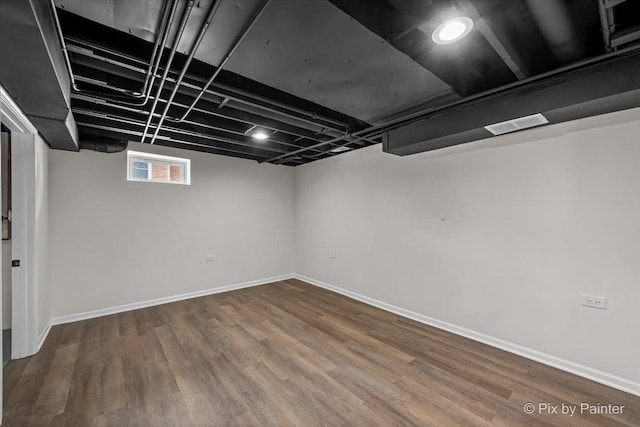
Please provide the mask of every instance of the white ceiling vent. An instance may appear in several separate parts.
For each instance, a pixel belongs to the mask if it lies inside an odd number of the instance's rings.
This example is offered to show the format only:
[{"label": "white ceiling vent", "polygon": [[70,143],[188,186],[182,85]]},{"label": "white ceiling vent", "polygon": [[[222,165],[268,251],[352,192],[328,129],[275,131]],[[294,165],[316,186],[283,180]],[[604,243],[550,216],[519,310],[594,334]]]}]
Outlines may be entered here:
[{"label": "white ceiling vent", "polygon": [[500,135],[542,125],[549,123],[547,119],[540,113],[506,121],[485,126],[485,128],[494,135]]}]

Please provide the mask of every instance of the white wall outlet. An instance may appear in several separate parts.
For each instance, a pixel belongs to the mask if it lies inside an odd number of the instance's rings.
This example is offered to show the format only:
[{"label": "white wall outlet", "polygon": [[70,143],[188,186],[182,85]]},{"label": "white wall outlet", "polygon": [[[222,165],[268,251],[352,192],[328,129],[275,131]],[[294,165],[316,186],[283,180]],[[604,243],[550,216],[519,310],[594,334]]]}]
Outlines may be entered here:
[{"label": "white wall outlet", "polygon": [[212,255],[214,254],[210,255],[206,255],[205,260],[207,262],[215,262],[217,258],[216,259],[216,255]]},{"label": "white wall outlet", "polygon": [[330,252],[329,254],[329,258],[332,259],[336,259],[336,253],[334,252]]},{"label": "white wall outlet", "polygon": [[602,309],[606,309],[606,297],[601,297],[583,294],[581,296],[581,304],[584,306]]}]

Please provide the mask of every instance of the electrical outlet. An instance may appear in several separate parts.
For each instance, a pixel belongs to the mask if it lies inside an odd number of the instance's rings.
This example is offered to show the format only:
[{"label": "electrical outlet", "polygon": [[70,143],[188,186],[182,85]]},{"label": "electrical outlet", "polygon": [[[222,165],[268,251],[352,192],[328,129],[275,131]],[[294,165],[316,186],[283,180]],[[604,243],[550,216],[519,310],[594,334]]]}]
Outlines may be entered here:
[{"label": "electrical outlet", "polygon": [[606,309],[606,297],[601,297],[583,294],[581,297],[581,304],[584,306],[602,309]]},{"label": "electrical outlet", "polygon": [[334,252],[330,252],[329,254],[329,258],[331,259],[335,259],[336,257],[336,253]]},{"label": "electrical outlet", "polygon": [[208,262],[215,262],[217,258],[216,259],[216,255],[208,255],[205,257],[205,261]]}]

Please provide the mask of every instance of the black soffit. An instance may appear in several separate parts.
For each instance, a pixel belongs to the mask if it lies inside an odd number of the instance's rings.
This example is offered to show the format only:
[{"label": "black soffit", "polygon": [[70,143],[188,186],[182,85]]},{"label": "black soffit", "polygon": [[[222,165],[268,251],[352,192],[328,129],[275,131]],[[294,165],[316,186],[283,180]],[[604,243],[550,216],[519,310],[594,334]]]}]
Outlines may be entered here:
[{"label": "black soffit", "polygon": [[528,85],[516,88],[479,99],[474,102],[434,114],[421,120],[385,132],[383,148],[385,152],[400,155],[413,154],[489,138],[493,136],[484,126],[516,118],[542,113],[551,124],[558,123],[640,106],[640,52],[635,52],[612,60],[584,67],[565,74],[539,80]]}]

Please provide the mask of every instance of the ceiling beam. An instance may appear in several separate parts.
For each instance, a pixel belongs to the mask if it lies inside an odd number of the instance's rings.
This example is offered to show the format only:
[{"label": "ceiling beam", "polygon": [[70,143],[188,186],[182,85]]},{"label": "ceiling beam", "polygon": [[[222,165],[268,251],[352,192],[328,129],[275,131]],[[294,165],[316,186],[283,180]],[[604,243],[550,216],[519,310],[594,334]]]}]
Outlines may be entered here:
[{"label": "ceiling beam", "polygon": [[[330,136],[342,135],[348,130],[349,125],[331,118],[325,117],[319,114],[248,92],[238,88],[216,82],[203,92],[223,98],[227,98],[237,104],[241,104],[270,113],[289,118],[298,122],[307,124],[315,128],[328,129],[335,133]],[[145,72],[146,62],[114,49],[99,45],[93,42],[72,37],[64,37],[68,44],[69,49],[80,55],[114,65],[119,65],[127,69],[141,74]],[[187,87],[196,91],[201,91],[206,82],[204,78],[190,74],[186,74],[184,79],[189,83],[183,83],[181,87]],[[174,82],[178,73],[173,70],[169,70],[167,82]],[[164,72],[164,67],[158,67],[158,72]],[[96,52],[103,52],[105,56]]]},{"label": "ceiling beam", "polygon": [[[83,108],[86,110],[99,111],[104,114],[115,114],[119,113],[133,115],[147,117],[150,112],[136,108],[129,107],[80,94],[74,94],[74,111]],[[242,129],[231,129],[224,127],[214,120],[207,120],[206,116],[207,110],[202,113],[200,109],[194,109],[194,116],[197,112],[200,116],[192,117],[193,120],[185,120],[181,123],[174,123],[178,128],[187,126],[192,127],[209,129],[217,134],[222,133],[226,133],[231,138],[240,138],[247,141],[247,130],[246,126]],[[271,143],[280,145],[284,147],[303,148],[313,141],[303,137],[289,141],[292,138],[274,137],[278,130],[274,130],[268,139],[260,143],[261,147],[266,143]],[[301,140],[307,140],[307,145],[295,142]],[[160,114],[154,113],[154,117],[159,117]],[[160,102],[163,103],[167,101],[161,99]],[[175,104],[180,107],[183,104]],[[201,120],[194,120],[197,118]]]},{"label": "ceiling beam", "polygon": [[632,42],[636,40],[640,39],[640,25],[628,28],[612,33],[610,39],[611,47],[615,49],[622,45]]},{"label": "ceiling beam", "polygon": [[[319,142],[343,133],[333,132],[324,136],[323,132],[327,130],[318,123],[312,126],[298,122],[299,119],[279,113],[270,113],[261,108],[252,108],[251,104],[240,102],[237,98],[226,93],[219,93],[209,89],[200,104],[201,108],[195,107],[193,111],[205,111],[203,107],[207,102],[216,104],[206,111],[215,115],[233,120],[237,120],[296,136],[303,136],[308,139]],[[98,86],[118,93],[118,89],[112,83],[124,84],[127,80],[136,81],[141,78],[142,69],[117,60],[105,58],[90,52],[83,51],[73,60],[77,68],[82,68],[76,71],[76,80]],[[184,81],[179,91],[178,98],[182,97],[182,102],[172,103],[176,105],[183,105],[186,109],[193,92],[199,90],[199,85]],[[97,80],[85,74],[100,76],[104,80],[104,73],[108,74],[110,82]],[[170,89],[174,86],[174,80],[170,77],[166,86]],[[104,99],[110,99],[106,93]],[[192,82],[197,82],[195,76]],[[285,118],[290,117],[294,120],[289,120]],[[103,61],[106,65],[102,66]]]},{"label": "ceiling beam", "polygon": [[[121,140],[129,141],[135,137],[139,139],[143,132],[101,124],[79,121],[78,125],[81,130],[81,135],[104,137]],[[167,143],[177,144],[178,148],[186,148],[192,150],[208,152],[208,153],[246,158],[252,160],[259,161],[264,156],[250,154],[245,152],[222,148],[206,144],[196,143],[176,138],[162,136],[159,140],[158,145],[169,145]]]},{"label": "ceiling beam", "polygon": [[[293,144],[296,140],[300,139],[306,142],[319,142],[328,139],[328,138],[303,128],[299,128],[261,116],[228,106],[222,111],[214,107],[218,104],[208,100],[200,102],[200,107],[193,108],[194,113],[198,113],[202,116],[206,115],[211,117],[209,120],[219,124],[219,126],[225,128],[245,131],[248,127],[256,126],[279,133],[282,137],[278,139],[291,144],[301,146],[305,146],[305,144]],[[78,94],[72,94],[72,98],[93,102],[100,105],[105,105],[116,108],[132,110],[131,108],[114,101],[107,100],[93,96]],[[180,100],[173,103],[175,107],[186,107],[186,102],[188,102],[189,96],[185,94],[181,94],[177,98],[184,99],[184,104]],[[91,83],[84,76],[77,74],[76,79],[81,82]],[[159,102],[164,103],[167,101],[161,98]],[[203,108],[210,104],[212,104],[210,108]],[[207,120],[203,118],[200,120]]]},{"label": "ceiling beam", "polygon": [[504,38],[500,39],[487,24],[470,0],[455,0],[465,14],[469,16],[474,22],[474,26],[485,38],[507,66],[519,80],[523,79],[529,76],[530,74],[528,65],[524,62],[518,52],[508,39]]},{"label": "ceiling beam", "polygon": [[[212,146],[230,151],[241,152],[246,152],[265,157],[271,155],[270,153],[287,153],[286,149],[279,148],[271,144],[258,145],[248,141],[244,141],[201,133],[185,129],[182,129],[169,126],[163,126],[159,133],[160,137],[165,138],[175,138],[196,143],[202,143],[207,144],[203,141],[211,141]],[[90,123],[116,127],[126,130],[135,130],[140,128],[144,128],[144,121],[132,119],[128,117],[119,116],[81,109],[75,108],[73,111],[76,116],[78,121],[84,124]],[[154,124],[151,127],[155,129],[158,125]]]},{"label": "ceiling beam", "polygon": [[604,6],[608,9],[612,8],[628,0],[603,0],[604,2]]}]

